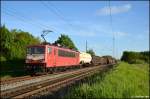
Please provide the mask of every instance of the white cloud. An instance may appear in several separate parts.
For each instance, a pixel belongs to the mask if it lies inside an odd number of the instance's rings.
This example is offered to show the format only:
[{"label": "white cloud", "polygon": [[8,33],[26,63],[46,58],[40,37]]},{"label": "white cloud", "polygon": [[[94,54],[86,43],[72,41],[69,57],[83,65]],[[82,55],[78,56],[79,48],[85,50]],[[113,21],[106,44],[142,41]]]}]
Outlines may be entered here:
[{"label": "white cloud", "polygon": [[[131,9],[132,6],[129,4],[125,4],[127,5],[119,6],[111,6],[111,14],[115,14],[127,12]],[[110,8],[109,7],[105,7],[100,9],[99,9],[96,14],[99,15],[110,15]]]}]

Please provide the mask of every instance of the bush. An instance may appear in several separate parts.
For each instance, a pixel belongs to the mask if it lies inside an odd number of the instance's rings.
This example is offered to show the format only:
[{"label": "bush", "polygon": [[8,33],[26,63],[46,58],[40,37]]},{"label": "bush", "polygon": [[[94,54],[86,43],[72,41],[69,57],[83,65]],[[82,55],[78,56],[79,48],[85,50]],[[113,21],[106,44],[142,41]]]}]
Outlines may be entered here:
[{"label": "bush", "polygon": [[1,62],[6,61],[6,58],[4,56],[0,56],[0,60]]},{"label": "bush", "polygon": [[147,62],[148,64],[149,60],[149,51],[141,52],[136,52],[128,51],[124,51],[122,56],[121,59],[123,61],[130,63],[130,64],[139,63]]},{"label": "bush", "polygon": [[39,44],[40,42],[39,38],[37,38],[31,35],[30,33],[19,30],[14,29],[10,31],[11,30],[8,30],[5,26],[1,26],[3,27],[0,27],[0,32],[1,30],[0,35],[1,35],[0,42],[1,42],[0,49],[1,52],[0,53],[3,57],[2,56],[2,60],[5,60],[4,57],[8,60],[21,59],[25,57],[26,51],[26,46],[34,44]]},{"label": "bush", "polygon": [[138,59],[133,63],[140,64],[144,64],[146,62],[143,60]]}]

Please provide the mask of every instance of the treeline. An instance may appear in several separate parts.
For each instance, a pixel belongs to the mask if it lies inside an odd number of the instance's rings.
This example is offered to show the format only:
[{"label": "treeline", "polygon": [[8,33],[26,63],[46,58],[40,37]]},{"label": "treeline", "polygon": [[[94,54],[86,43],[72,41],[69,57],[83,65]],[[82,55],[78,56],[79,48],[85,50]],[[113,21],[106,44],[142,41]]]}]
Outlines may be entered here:
[{"label": "treeline", "polygon": [[145,63],[143,62],[149,63],[150,62],[149,59],[150,51],[138,52],[128,51],[124,51],[122,56],[121,59],[121,60],[132,64],[133,63]]},{"label": "treeline", "polygon": [[[9,30],[3,25],[4,26],[0,27],[0,32],[1,30],[0,35],[1,35],[0,42],[1,43],[0,48],[0,56],[1,54],[0,59],[2,61],[7,61],[25,59],[26,51],[26,47],[29,45],[39,44],[42,43],[40,39],[38,37],[34,37],[34,36],[30,34],[32,33],[21,31],[23,30],[19,30],[13,29],[14,30]],[[58,44],[62,46],[64,46],[68,48],[78,50],[74,43],[68,35],[62,34],[60,36],[53,44]]]},{"label": "treeline", "polygon": [[[26,51],[26,47],[30,45],[38,44],[42,44],[43,43],[40,38],[33,36],[31,33],[20,30],[14,29],[10,30],[3,25],[3,26],[0,27],[0,61],[1,65],[0,68],[3,72],[10,71],[21,70],[23,69],[25,65]],[[62,34],[53,44],[59,44],[59,45],[67,47],[73,49],[77,50],[77,48],[69,36],[67,35]],[[14,73],[11,73],[16,75],[15,71]],[[1,75],[2,75],[2,71],[0,74]],[[5,73],[4,74],[5,76]]]},{"label": "treeline", "polygon": [[40,39],[36,37],[35,37],[29,33],[27,32],[25,32],[21,30],[12,29],[14,30],[9,30],[3,25],[4,26],[0,27],[0,36],[1,34],[0,41],[1,45],[0,46],[0,56],[1,54],[0,59],[2,61],[7,61],[25,59],[26,50],[26,46],[34,44],[38,44],[40,43]]},{"label": "treeline", "polygon": [[59,38],[58,36],[58,39],[52,44],[56,45],[59,44],[60,45],[71,49],[78,50],[78,49],[75,45],[71,38],[67,35],[63,34],[61,34]]}]

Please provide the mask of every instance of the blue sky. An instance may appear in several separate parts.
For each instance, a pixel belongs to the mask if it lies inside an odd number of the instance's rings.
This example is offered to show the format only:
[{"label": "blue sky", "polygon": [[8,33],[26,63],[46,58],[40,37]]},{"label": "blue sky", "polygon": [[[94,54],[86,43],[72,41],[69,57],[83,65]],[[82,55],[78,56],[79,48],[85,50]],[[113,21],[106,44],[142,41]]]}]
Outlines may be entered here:
[{"label": "blue sky", "polygon": [[[35,36],[40,36],[44,29],[49,29],[54,31],[46,36],[47,41],[54,42],[62,33],[69,35],[76,45],[80,51],[85,51],[85,41],[87,40],[88,44],[88,48],[92,48],[96,53],[96,54],[101,56],[104,55],[112,55],[113,42],[113,34],[115,34],[115,57],[120,58],[123,51],[127,50],[132,51],[142,51],[149,50],[149,1],[111,1],[110,3],[112,18],[112,28],[110,22],[110,16],[109,1],[2,1],[1,14],[1,23],[6,25],[10,30],[15,28],[32,33]],[[113,26],[113,31],[112,29]]]}]

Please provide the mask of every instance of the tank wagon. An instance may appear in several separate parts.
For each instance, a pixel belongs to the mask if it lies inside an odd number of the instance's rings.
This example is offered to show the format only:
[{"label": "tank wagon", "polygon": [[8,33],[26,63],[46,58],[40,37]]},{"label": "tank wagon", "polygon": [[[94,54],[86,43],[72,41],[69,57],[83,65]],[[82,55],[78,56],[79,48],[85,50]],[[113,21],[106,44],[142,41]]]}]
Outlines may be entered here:
[{"label": "tank wagon", "polygon": [[80,64],[84,65],[89,64],[91,64],[92,57],[91,56],[89,53],[81,52],[80,53],[80,58],[79,56],[80,60]]}]

